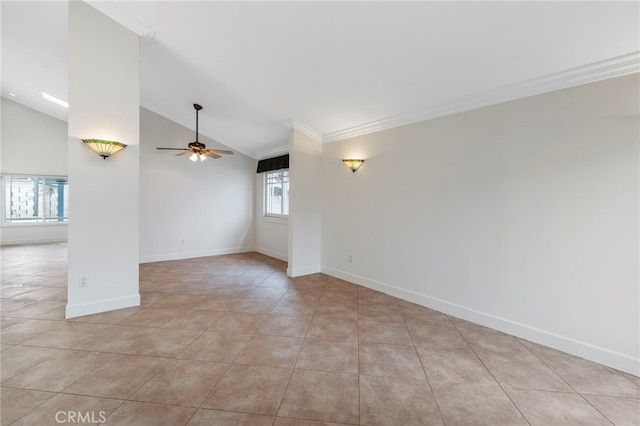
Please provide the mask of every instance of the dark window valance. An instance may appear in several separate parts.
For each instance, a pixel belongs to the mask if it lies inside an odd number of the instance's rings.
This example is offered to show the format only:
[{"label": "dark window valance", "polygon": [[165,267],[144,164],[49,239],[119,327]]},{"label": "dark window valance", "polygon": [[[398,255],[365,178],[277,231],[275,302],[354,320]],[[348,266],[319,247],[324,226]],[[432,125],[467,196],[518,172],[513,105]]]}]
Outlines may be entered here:
[{"label": "dark window valance", "polygon": [[261,160],[258,161],[257,172],[258,173],[283,169],[289,169],[289,154],[280,156]]}]

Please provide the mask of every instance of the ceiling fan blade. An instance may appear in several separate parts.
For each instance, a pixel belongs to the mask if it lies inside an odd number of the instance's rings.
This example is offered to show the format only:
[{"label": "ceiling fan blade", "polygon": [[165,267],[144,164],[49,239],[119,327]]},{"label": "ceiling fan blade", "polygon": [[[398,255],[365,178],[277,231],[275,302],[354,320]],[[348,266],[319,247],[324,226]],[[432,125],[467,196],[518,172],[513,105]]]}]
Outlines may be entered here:
[{"label": "ceiling fan blade", "polygon": [[165,148],[164,148],[159,147],[155,149],[159,150],[187,150],[184,148]]},{"label": "ceiling fan blade", "polygon": [[207,151],[209,152],[204,152],[203,154],[208,157],[216,159],[219,158],[221,158],[221,156],[214,153],[209,150]]},{"label": "ceiling fan blade", "polygon": [[218,154],[228,154],[233,155],[233,151],[227,150],[210,149],[210,151],[214,152]]},{"label": "ceiling fan blade", "polygon": [[174,155],[176,156],[180,156],[185,155],[190,153],[190,151],[189,150],[185,150],[182,152]]}]

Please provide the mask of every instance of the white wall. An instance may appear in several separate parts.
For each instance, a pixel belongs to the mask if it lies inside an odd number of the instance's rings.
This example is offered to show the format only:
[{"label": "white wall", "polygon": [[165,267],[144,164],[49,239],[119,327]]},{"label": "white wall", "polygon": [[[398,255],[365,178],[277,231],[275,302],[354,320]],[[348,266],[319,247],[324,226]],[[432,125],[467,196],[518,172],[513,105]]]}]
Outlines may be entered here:
[{"label": "white wall", "polygon": [[[323,242],[322,249],[323,271],[448,313],[587,358],[635,374],[639,374],[639,152],[639,79],[637,74],[533,97],[323,145]],[[345,168],[340,158],[363,157],[367,161],[355,175]]]},{"label": "white wall", "polygon": [[[175,157],[176,151],[158,151],[157,147],[185,147],[190,142],[195,140],[195,132],[141,107],[140,214],[140,262],[147,262],[253,251],[255,246],[254,209],[254,186],[256,161],[238,152],[215,159],[193,162],[186,156]],[[230,149],[200,135],[200,141],[210,148]]]},{"label": "white wall", "polygon": [[[67,123],[2,97],[1,102],[1,137],[0,141],[1,163],[1,174],[6,175],[30,175],[67,176]],[[11,224],[2,223],[0,244],[18,244],[67,241],[67,224],[52,223],[31,225]]]},{"label": "white wall", "polygon": [[256,224],[255,228],[256,248],[257,252],[285,261],[288,261],[288,240],[289,236],[288,219],[264,217],[263,205],[264,201],[264,174],[259,174],[255,173],[255,212]]},{"label": "white wall", "polygon": [[[126,307],[139,305],[138,278],[139,230],[139,37],[84,3],[69,2],[69,163],[70,211],[68,253],[69,260],[67,318]],[[93,138],[119,141],[128,145],[123,151],[104,160],[83,145],[81,138]],[[79,287],[80,277],[86,277],[86,287]]]},{"label": "white wall", "polygon": [[289,171],[290,181],[289,249],[287,275],[293,277],[315,273],[321,270],[322,205],[321,201],[322,193],[322,146],[304,134],[295,129],[290,131],[290,167]]}]

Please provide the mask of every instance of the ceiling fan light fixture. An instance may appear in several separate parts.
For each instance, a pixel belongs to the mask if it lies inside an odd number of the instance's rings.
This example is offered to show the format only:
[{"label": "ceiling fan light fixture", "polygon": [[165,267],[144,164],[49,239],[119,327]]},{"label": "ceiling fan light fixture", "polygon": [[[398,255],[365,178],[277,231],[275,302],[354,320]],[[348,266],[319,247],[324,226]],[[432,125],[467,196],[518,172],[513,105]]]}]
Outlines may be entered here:
[{"label": "ceiling fan light fixture", "polygon": [[189,160],[193,161],[194,162],[198,161],[198,155],[196,153],[192,153],[190,157],[189,156]]},{"label": "ceiling fan light fixture", "polygon": [[207,157],[203,154],[199,154],[199,157],[200,161],[204,161],[206,158]]}]

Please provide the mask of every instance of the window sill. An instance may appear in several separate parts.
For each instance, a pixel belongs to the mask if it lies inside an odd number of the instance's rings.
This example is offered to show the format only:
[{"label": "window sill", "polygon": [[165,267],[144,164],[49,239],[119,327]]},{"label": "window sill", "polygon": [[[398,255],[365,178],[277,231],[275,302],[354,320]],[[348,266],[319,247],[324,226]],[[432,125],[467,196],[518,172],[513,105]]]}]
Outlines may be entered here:
[{"label": "window sill", "polygon": [[267,216],[263,216],[262,219],[263,222],[274,223],[283,225],[287,225],[288,223],[288,217],[283,217]]},{"label": "window sill", "polygon": [[46,226],[44,227],[51,226],[67,226],[69,222],[65,221],[66,222],[50,222],[28,223],[3,223],[2,222],[1,227],[5,227],[9,228],[14,227],[39,227]]}]

